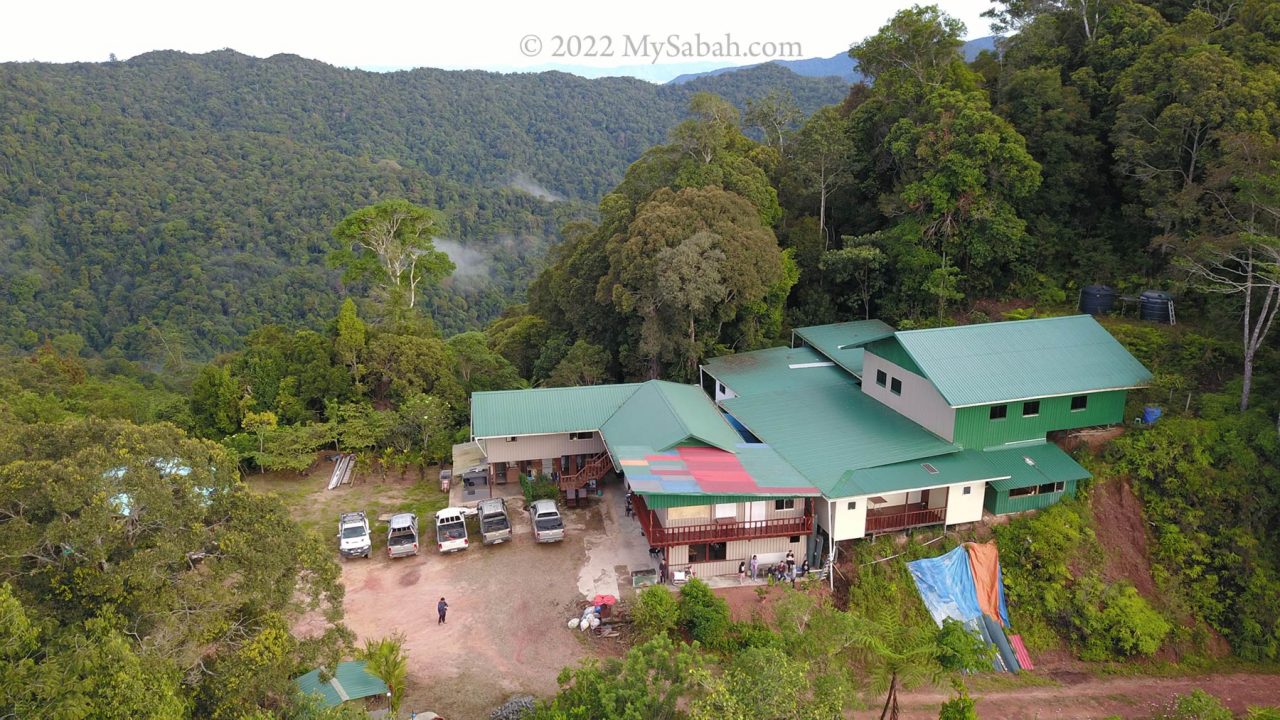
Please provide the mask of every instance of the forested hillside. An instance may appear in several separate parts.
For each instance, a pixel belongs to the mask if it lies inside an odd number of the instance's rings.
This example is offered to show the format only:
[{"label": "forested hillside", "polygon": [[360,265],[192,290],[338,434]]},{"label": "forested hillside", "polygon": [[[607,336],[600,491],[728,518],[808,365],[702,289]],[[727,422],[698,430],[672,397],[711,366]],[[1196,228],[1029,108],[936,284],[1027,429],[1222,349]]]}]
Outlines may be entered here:
[{"label": "forested hillside", "polygon": [[323,260],[336,246],[328,233],[341,217],[380,198],[403,197],[442,210],[460,272],[449,285],[433,292],[430,314],[449,332],[478,326],[523,292],[544,251],[567,221],[591,216],[598,197],[619,181],[628,164],[679,121],[693,92],[711,89],[741,104],[772,89],[789,92],[808,110],[839,100],[846,88],[837,80],[804,78],[779,68],[760,68],[738,76],[667,88],[628,78],[588,80],[560,73],[510,75],[425,69],[385,74],[345,70],[292,56],[255,59],[228,50],[197,56],[158,51],[123,62],[72,65],[6,64],[0,71],[0,343],[29,347],[40,340],[74,333],[96,352],[115,347],[131,357],[170,364],[234,348],[249,331],[270,321],[318,328],[336,310],[344,290]]}]

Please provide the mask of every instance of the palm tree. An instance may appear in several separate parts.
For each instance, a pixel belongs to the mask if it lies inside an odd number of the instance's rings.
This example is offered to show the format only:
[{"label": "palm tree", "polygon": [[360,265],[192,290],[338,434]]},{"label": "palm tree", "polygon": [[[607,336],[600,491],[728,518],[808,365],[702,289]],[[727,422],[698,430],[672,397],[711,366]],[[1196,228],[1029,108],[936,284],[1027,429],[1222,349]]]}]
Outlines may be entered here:
[{"label": "palm tree", "polygon": [[402,634],[398,634],[378,640],[366,640],[365,645],[360,655],[367,663],[367,670],[385,682],[391,692],[390,707],[392,717],[397,715],[403,697],[407,672],[407,657],[403,648],[405,639]]}]

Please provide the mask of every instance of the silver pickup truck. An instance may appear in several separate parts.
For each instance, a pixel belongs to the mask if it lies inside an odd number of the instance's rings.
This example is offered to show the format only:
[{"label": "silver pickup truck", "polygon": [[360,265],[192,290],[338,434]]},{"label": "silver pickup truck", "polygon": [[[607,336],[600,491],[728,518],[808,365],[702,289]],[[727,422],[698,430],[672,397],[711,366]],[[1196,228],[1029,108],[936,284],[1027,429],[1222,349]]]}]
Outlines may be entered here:
[{"label": "silver pickup truck", "polygon": [[418,554],[419,550],[418,519],[415,513],[399,513],[392,516],[388,522],[387,553],[390,558],[404,557]]},{"label": "silver pickup truck", "polygon": [[549,499],[544,499],[533,502],[529,509],[535,538],[538,543],[558,542],[564,539],[564,523],[555,502]]},{"label": "silver pickup truck", "polygon": [[484,544],[496,544],[505,542],[511,539],[511,526],[503,498],[493,498],[480,501],[477,505],[481,535]]}]

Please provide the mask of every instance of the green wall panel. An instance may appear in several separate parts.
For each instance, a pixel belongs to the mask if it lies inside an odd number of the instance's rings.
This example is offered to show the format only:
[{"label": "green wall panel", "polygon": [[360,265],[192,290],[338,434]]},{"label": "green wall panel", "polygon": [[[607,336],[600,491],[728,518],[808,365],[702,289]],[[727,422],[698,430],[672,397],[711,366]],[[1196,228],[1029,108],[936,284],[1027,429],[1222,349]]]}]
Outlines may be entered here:
[{"label": "green wall panel", "polygon": [[893,338],[880,340],[867,345],[866,350],[907,370],[923,377],[925,374],[897,340]]},{"label": "green wall panel", "polygon": [[999,515],[1046,508],[1058,502],[1065,497],[1074,497],[1078,481],[1071,480],[1064,483],[1064,491],[1057,493],[1049,493],[1018,497],[1010,497],[1008,491],[997,491],[993,488],[987,487],[984,498],[984,508],[994,514]]},{"label": "green wall panel", "polygon": [[1020,441],[1044,439],[1047,433],[1053,431],[1122,423],[1124,419],[1126,390],[1088,393],[1087,408],[1075,411],[1071,410],[1071,396],[1065,396],[1040,399],[1039,415],[1031,417],[1023,417],[1023,405],[1021,401],[1008,403],[1007,418],[996,420],[990,419],[990,405],[957,408],[955,417],[954,442],[966,448],[983,449]]}]

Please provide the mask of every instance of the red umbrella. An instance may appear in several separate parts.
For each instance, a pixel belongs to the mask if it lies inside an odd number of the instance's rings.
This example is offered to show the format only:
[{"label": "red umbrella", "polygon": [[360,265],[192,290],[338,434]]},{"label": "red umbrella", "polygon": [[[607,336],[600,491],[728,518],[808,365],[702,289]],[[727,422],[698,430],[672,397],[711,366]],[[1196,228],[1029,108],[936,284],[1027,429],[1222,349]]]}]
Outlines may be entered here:
[{"label": "red umbrella", "polygon": [[605,595],[601,594],[594,597],[592,601],[592,605],[612,605],[617,603],[618,599],[612,595]]}]

